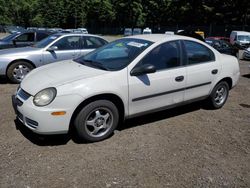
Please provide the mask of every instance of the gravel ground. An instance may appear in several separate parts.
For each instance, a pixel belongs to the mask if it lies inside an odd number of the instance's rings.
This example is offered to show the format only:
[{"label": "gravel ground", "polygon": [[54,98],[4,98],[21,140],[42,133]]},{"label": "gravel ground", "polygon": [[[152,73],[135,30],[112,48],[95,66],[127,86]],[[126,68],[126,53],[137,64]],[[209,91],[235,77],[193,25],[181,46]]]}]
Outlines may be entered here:
[{"label": "gravel ground", "polygon": [[242,75],[238,84],[230,93],[229,99],[223,108],[215,111],[203,109],[201,102],[129,120],[110,138],[102,142],[90,144],[82,143],[66,135],[42,137],[32,133],[16,122],[14,112],[11,106],[11,97],[18,85],[10,84],[5,80],[0,80],[0,124],[1,128],[0,137],[0,187],[23,187],[27,188],[38,187],[179,187],[250,187],[250,71],[247,67],[250,63],[246,61],[240,61]]}]

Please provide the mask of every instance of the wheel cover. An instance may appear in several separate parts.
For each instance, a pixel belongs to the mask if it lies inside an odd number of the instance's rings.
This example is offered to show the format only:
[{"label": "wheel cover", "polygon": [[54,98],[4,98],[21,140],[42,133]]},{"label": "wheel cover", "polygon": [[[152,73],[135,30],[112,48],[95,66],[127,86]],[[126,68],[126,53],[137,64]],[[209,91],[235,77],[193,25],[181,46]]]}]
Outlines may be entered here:
[{"label": "wheel cover", "polygon": [[215,95],[214,100],[216,104],[220,106],[221,105],[224,103],[227,97],[228,93],[227,88],[223,85],[222,85],[218,87],[215,93]]},{"label": "wheel cover", "polygon": [[103,107],[99,107],[89,113],[86,119],[85,124],[85,129],[89,136],[94,137],[100,137],[105,135],[111,128],[113,124],[113,113],[107,108]]},{"label": "wheel cover", "polygon": [[13,73],[12,74],[15,79],[19,81],[23,81],[22,80],[31,70],[30,68],[25,65],[21,64],[17,65],[13,70]]}]

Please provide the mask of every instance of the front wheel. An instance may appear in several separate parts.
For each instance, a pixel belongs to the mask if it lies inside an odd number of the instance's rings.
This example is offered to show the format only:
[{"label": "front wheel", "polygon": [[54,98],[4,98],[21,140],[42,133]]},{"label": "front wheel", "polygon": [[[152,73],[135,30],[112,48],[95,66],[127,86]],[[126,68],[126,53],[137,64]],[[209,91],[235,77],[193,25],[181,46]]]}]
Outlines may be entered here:
[{"label": "front wheel", "polygon": [[227,82],[223,81],[219,83],[218,83],[213,90],[209,98],[208,97],[208,101],[209,107],[210,107],[214,109],[218,109],[222,107],[225,103],[227,100],[229,93],[229,87]]},{"label": "front wheel", "polygon": [[25,61],[18,61],[10,65],[7,71],[7,76],[10,81],[14,83],[20,83],[27,74],[33,69],[35,68],[29,63]]},{"label": "front wheel", "polygon": [[79,138],[89,142],[96,142],[105,139],[111,135],[117,126],[118,125],[119,117],[119,113],[117,108],[113,102],[106,100],[98,100],[93,102],[92,102],[84,107],[79,113],[76,118],[74,122],[74,125]]}]

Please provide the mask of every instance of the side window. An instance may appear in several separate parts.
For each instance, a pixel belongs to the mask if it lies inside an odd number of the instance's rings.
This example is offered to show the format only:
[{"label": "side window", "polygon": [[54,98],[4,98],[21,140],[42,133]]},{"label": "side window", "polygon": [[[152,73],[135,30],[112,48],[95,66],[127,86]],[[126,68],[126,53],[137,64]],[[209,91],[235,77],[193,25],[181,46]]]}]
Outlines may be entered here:
[{"label": "side window", "polygon": [[190,41],[184,41],[184,45],[186,50],[187,58],[187,64],[191,65],[194,64],[206,62],[213,61],[215,60],[215,58],[214,54],[210,49],[203,45],[196,42]]},{"label": "side window", "polygon": [[79,36],[67,36],[65,37],[64,37],[58,41],[53,44],[53,46],[57,46],[58,48],[58,50],[69,50],[80,49],[80,47],[81,37]]},{"label": "side window", "polygon": [[22,34],[15,39],[17,42],[33,42],[34,40],[34,33],[25,33],[23,34]]},{"label": "side window", "polygon": [[48,36],[48,34],[44,33],[37,33],[36,38],[37,41],[40,41]]},{"label": "side window", "polygon": [[140,65],[143,64],[151,64],[155,66],[156,70],[160,70],[177,67],[181,65],[180,58],[180,46],[178,42],[174,41],[172,42],[168,42],[160,45],[155,48],[144,57],[140,63]]},{"label": "side window", "polygon": [[105,43],[106,45],[106,41],[105,41],[102,39],[95,37],[85,37],[84,45],[83,45],[85,49],[89,49],[98,48],[104,45]]}]

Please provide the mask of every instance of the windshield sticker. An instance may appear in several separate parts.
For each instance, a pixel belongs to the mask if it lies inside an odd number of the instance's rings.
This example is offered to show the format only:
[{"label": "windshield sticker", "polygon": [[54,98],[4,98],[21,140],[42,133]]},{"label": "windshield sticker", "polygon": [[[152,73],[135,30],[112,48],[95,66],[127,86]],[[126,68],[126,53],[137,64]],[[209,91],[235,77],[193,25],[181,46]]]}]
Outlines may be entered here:
[{"label": "windshield sticker", "polygon": [[118,43],[114,46],[119,47],[124,47],[124,45],[121,41],[121,43]]},{"label": "windshield sticker", "polygon": [[144,43],[144,44],[136,42],[130,42],[126,45],[137,47],[140,48],[148,45],[148,43]]}]

